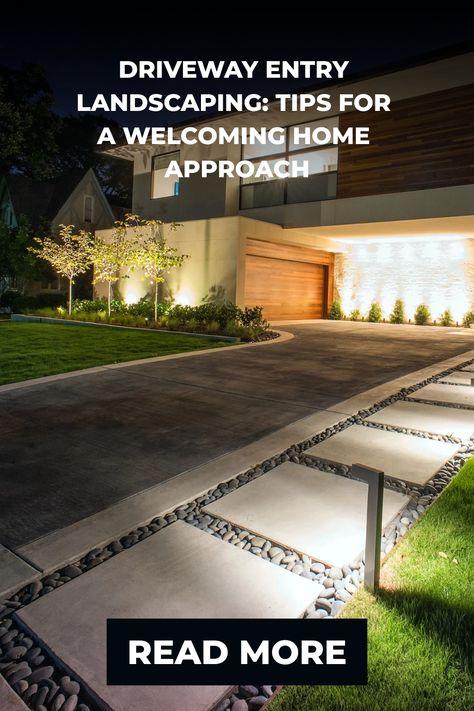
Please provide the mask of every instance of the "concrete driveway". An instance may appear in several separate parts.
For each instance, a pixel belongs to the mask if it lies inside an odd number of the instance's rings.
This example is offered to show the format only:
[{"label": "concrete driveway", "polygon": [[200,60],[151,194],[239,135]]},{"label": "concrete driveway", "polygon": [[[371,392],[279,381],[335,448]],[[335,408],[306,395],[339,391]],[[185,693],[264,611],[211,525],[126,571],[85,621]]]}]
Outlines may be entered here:
[{"label": "concrete driveway", "polygon": [[1,492],[0,543],[13,548],[100,511],[130,495],[171,478],[177,474],[262,437],[294,421],[382,383],[471,349],[474,343],[474,333],[454,329],[322,321],[283,326],[296,337],[286,342],[245,349],[220,351],[179,359],[110,369],[0,393],[0,488]]}]

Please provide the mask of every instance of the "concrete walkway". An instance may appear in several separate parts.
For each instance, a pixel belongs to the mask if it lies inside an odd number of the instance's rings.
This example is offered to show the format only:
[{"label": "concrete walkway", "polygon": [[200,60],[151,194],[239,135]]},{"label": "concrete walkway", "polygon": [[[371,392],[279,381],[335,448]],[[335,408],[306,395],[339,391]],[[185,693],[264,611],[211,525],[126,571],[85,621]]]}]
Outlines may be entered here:
[{"label": "concrete walkway", "polygon": [[473,333],[448,329],[322,321],[284,327],[297,337],[285,343],[209,353],[206,357],[198,356],[100,371],[0,393],[0,411],[2,514],[0,526],[0,543],[13,548],[87,517],[137,492],[157,484],[230,451],[240,448],[318,410],[323,410],[369,388],[473,348]]}]

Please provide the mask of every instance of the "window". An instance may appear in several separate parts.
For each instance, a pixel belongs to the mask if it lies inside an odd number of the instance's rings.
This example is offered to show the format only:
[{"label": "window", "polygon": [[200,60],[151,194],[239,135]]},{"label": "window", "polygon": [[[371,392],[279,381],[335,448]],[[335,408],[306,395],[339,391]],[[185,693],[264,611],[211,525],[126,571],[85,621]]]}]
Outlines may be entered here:
[{"label": "window", "polygon": [[179,180],[175,175],[168,178],[165,177],[165,173],[171,162],[176,161],[179,163],[180,152],[175,152],[154,156],[152,160],[152,173],[151,196],[152,199],[175,196],[179,196],[180,190]]},{"label": "window", "polygon": [[284,179],[279,179],[262,177],[258,178],[253,177],[241,179],[241,209],[245,209],[330,199],[336,197],[338,154],[338,148],[331,143],[324,145],[316,144],[315,140],[323,141],[330,131],[338,126],[339,120],[337,116],[320,121],[315,121],[287,128],[285,145],[280,146],[266,145],[243,146],[242,157],[256,163],[264,159],[271,164],[280,159],[296,161],[300,166],[304,160],[308,162],[309,176]]},{"label": "window", "polygon": [[93,218],[94,198],[93,196],[85,195],[84,197],[83,218],[85,223],[93,223]]},{"label": "window", "polygon": [[[289,151],[300,150],[306,150],[313,146],[317,146],[313,139],[316,136],[319,141],[323,140],[327,130],[331,130],[337,128],[339,123],[338,117],[329,118],[322,122],[317,121],[309,123],[290,127],[289,136]],[[305,140],[307,136],[309,140]]]},{"label": "window", "polygon": [[262,158],[271,155],[280,154],[286,151],[287,130],[285,129],[281,135],[282,143],[260,143],[257,141],[253,144],[245,144],[243,147],[242,158],[248,160],[252,160],[256,158]]}]

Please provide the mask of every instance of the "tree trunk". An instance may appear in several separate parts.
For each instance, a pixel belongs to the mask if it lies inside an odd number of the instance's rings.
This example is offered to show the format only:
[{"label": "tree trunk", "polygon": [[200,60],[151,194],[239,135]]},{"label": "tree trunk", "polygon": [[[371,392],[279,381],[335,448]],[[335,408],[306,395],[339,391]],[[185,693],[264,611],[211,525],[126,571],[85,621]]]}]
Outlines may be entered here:
[{"label": "tree trunk", "polygon": [[159,282],[155,281],[155,302],[154,315],[155,323],[157,320],[157,313],[158,293],[158,283]]},{"label": "tree trunk", "polygon": [[70,316],[72,312],[72,286],[73,282],[72,278],[69,278],[69,295],[68,312]]},{"label": "tree trunk", "polygon": [[108,315],[110,319],[111,313],[111,283],[109,280],[108,285]]}]

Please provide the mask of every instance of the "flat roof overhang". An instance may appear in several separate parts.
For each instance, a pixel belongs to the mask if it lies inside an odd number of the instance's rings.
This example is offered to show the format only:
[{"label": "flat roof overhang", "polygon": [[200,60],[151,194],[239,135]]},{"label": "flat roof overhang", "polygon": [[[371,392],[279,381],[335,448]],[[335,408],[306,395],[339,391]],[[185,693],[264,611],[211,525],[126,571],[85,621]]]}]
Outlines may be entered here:
[{"label": "flat roof overhang", "polygon": [[339,244],[343,252],[346,245],[378,242],[431,241],[469,239],[474,238],[474,214],[464,216],[456,216],[409,220],[402,220],[353,224],[307,227],[285,228],[290,233],[295,232],[320,239],[325,238]]}]

